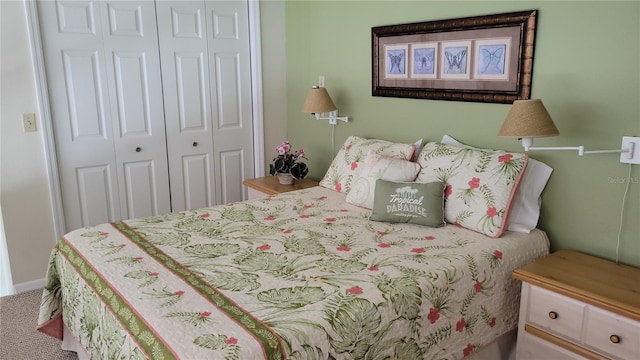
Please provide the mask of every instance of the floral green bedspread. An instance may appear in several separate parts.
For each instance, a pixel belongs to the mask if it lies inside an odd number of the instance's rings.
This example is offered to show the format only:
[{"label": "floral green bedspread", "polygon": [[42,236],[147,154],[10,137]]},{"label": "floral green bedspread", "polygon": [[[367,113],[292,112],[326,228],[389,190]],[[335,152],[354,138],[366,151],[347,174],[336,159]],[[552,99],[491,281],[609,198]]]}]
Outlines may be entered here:
[{"label": "floral green bedspread", "polygon": [[368,210],[345,203],[343,194],[319,187],[234,204],[106,224],[76,230],[63,237],[52,253],[40,310],[39,330],[56,335],[63,321],[94,359],[389,359],[457,359],[465,357],[516,326],[519,302],[519,283],[511,278],[511,271],[548,253],[548,241],[543,231],[535,230],[530,234],[507,233],[497,240],[453,225],[442,228],[368,221]]}]

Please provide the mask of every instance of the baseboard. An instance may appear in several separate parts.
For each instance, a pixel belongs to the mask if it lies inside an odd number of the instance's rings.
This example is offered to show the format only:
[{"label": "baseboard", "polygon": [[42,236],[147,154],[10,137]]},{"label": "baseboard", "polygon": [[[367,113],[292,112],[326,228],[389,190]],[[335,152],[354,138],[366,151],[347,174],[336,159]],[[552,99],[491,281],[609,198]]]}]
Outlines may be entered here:
[{"label": "baseboard", "polygon": [[31,281],[18,284],[14,284],[15,289],[16,293],[20,293],[24,292],[38,289],[42,289],[44,287],[45,279],[44,278]]}]

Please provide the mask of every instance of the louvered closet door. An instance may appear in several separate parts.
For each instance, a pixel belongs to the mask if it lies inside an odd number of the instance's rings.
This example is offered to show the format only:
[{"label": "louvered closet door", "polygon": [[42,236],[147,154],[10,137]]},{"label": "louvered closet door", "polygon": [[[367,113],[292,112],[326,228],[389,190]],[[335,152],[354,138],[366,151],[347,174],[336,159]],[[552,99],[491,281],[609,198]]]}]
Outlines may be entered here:
[{"label": "louvered closet door", "polygon": [[104,222],[170,212],[170,206],[163,110],[155,8],[153,1],[38,1],[38,11],[56,147],[62,194],[67,230]]},{"label": "louvered closet door", "polygon": [[237,1],[157,1],[157,7],[170,172],[172,207],[174,211],[210,206],[217,204],[243,200],[242,180],[253,173],[253,138],[251,105],[249,35],[247,2]]}]

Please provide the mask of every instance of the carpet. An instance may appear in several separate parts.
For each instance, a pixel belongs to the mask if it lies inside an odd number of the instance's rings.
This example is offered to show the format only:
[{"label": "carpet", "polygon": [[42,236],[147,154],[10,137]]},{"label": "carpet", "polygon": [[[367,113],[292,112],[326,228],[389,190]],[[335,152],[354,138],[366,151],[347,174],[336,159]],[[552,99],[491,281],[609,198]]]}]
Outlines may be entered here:
[{"label": "carpet", "polygon": [[61,341],[41,333],[36,330],[39,306],[42,290],[38,289],[0,298],[0,360],[78,360],[77,355],[73,352],[61,350]]}]

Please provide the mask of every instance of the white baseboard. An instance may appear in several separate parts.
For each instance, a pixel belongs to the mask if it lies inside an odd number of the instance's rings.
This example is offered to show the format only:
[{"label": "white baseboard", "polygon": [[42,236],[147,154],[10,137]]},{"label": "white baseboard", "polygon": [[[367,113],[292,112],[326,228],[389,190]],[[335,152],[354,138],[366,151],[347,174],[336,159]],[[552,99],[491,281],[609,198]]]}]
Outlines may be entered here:
[{"label": "white baseboard", "polygon": [[15,289],[16,293],[20,293],[24,292],[38,289],[42,289],[44,287],[45,279],[44,278],[31,281],[18,284],[14,284]]}]

